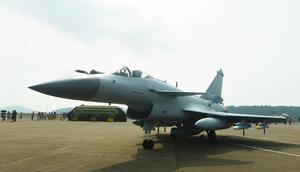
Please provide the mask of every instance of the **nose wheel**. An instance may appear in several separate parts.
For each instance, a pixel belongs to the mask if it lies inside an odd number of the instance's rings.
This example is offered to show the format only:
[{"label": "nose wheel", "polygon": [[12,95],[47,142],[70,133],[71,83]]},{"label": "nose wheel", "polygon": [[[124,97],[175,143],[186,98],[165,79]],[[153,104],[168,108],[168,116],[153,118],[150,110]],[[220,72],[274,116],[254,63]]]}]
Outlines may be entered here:
[{"label": "nose wheel", "polygon": [[143,129],[145,133],[145,138],[143,142],[143,148],[146,150],[152,150],[154,146],[154,142],[155,141],[151,140],[151,130],[152,130],[154,126],[153,122],[149,121],[144,121]]},{"label": "nose wheel", "polygon": [[154,146],[154,142],[155,141],[151,140],[144,139],[143,144],[143,148],[147,150],[152,150]]}]

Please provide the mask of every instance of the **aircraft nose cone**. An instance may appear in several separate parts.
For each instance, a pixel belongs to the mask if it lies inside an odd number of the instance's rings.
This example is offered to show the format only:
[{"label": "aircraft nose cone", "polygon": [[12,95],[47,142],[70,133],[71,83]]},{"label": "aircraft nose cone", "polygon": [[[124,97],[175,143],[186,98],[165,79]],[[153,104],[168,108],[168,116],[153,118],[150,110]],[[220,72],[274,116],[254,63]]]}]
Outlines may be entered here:
[{"label": "aircraft nose cone", "polygon": [[100,84],[100,79],[98,78],[80,78],[78,79],[70,79],[57,81],[49,82],[32,86],[28,87],[31,89],[41,93],[57,97],[80,100],[88,100],[92,98],[97,92],[99,88]]}]

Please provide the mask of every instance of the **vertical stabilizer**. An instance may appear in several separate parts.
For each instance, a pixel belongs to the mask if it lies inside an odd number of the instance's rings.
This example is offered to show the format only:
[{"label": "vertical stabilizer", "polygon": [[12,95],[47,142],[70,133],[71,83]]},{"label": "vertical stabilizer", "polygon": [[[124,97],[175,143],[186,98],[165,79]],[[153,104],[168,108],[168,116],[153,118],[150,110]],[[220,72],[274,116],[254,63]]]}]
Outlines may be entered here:
[{"label": "vertical stabilizer", "polygon": [[222,89],[224,73],[223,72],[221,68],[218,72],[217,70],[217,74],[212,82],[206,91],[207,94],[203,95],[202,98],[208,99],[213,101],[217,103],[222,103],[223,99],[222,98]]}]

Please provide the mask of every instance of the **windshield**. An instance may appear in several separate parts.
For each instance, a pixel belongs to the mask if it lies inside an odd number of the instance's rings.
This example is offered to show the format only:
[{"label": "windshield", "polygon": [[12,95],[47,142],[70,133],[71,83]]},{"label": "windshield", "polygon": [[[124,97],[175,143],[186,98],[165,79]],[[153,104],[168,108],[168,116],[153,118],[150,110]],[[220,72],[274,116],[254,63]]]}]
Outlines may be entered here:
[{"label": "windshield", "polygon": [[142,70],[135,70],[131,71],[128,67],[124,66],[112,74],[116,75],[128,77],[142,78],[149,79],[153,79],[155,78],[150,75],[146,73],[141,71]]}]

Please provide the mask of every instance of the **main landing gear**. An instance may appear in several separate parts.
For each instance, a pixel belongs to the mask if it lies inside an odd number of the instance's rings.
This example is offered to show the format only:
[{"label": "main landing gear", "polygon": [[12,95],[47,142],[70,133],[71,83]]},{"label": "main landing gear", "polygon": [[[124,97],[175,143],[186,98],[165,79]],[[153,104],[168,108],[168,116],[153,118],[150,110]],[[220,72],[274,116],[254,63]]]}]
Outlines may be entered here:
[{"label": "main landing gear", "polygon": [[152,130],[154,126],[153,122],[144,121],[143,129],[145,132],[145,138],[143,142],[143,148],[147,150],[152,150],[154,146],[154,142],[155,141],[151,140],[151,130]]}]

